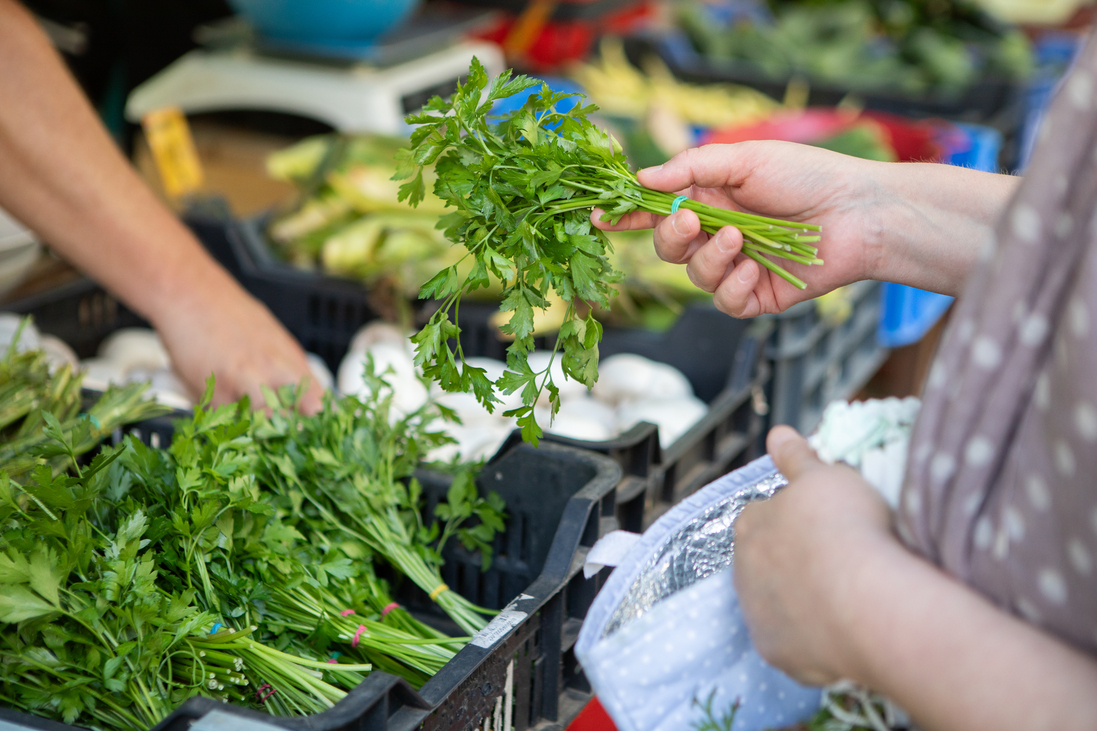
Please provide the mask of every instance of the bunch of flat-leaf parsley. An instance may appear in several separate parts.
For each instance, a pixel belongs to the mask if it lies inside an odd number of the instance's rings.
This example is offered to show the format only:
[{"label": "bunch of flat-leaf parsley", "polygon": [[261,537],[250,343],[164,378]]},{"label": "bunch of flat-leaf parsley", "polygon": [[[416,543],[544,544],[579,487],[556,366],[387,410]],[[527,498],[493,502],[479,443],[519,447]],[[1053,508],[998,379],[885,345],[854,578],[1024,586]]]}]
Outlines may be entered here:
[{"label": "bunch of flat-leaf parsley", "polygon": [[[818,226],[775,220],[714,207],[643,187],[637,181],[618,142],[586,118],[597,107],[581,103],[565,113],[555,109],[557,103],[571,95],[555,92],[537,80],[505,72],[489,84],[485,68],[474,58],[467,79],[447,101],[435,96],[421,111],[406,118],[415,128],[409,149],[398,152],[396,179],[405,179],[399,197],[416,206],[425,195],[424,166],[435,165],[435,194],[455,209],[439,222],[449,239],[466,247],[475,264],[463,281],[455,265],[442,271],[423,286],[419,297],[440,299],[441,305],[415,339],[418,365],[447,391],[471,391],[490,410],[499,401],[494,392],[521,393],[524,405],[505,414],[517,417],[525,440],[535,444],[542,433],[534,417],[534,405],[542,391],[548,389],[553,415],[559,407],[559,394],[548,369],[535,373],[526,360],[533,347],[533,308],[546,308],[551,289],[570,305],[555,345],[565,376],[591,387],[597,379],[598,347],[602,331],[589,306],[608,306],[618,274],[605,257],[609,243],[604,234],[590,224],[589,211],[601,206],[611,221],[637,209],[667,216],[680,206],[697,212],[703,229],[711,233],[732,224],[744,234],[743,254],[802,289],[805,284],[766,257],[777,257],[807,265],[823,263],[817,258]],[[488,285],[492,275],[504,282],[502,309],[513,313],[502,331],[515,339],[508,349],[508,370],[493,384],[484,370],[466,364],[460,343],[450,344],[460,331],[457,325],[461,295]],[[494,102],[540,86],[518,110],[500,117],[491,115]]]}]

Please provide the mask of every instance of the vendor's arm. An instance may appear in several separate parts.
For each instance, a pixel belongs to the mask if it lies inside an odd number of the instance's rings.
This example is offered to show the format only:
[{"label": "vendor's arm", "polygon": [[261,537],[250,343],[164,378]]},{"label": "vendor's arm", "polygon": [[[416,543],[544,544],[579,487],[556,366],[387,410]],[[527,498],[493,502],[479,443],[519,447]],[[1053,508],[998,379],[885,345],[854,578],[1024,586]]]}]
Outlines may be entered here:
[{"label": "vendor's arm", "polygon": [[802,681],[817,684],[848,678],[891,697],[928,731],[1066,731],[1097,728],[1097,661],[992,605],[981,596],[906,550],[892,534],[888,509],[873,490],[849,468],[823,465],[803,439],[784,426],[771,432],[768,449],[791,484],[771,501],[748,506],[736,524],[736,585],[755,644],[764,657]]},{"label": "vendor's arm", "polygon": [[[190,232],[159,202],[122,157],[33,18],[13,0],[0,0],[0,159],[0,205],[40,235],[50,246],[122,299],[159,331],[181,376],[193,392],[200,393],[210,372],[217,376],[217,401],[260,395],[259,386],[295,383],[309,374],[303,350],[261,304],[248,295],[207,254]],[[302,406],[311,410],[319,406],[319,389],[314,385]]]},{"label": "vendor's arm", "polygon": [[802,292],[741,254],[742,236],[729,226],[713,237],[701,232],[696,213],[684,209],[664,219],[647,213],[633,213],[614,227],[594,219],[603,228],[655,228],[656,247],[662,259],[685,264],[694,284],[713,294],[717,307],[738,318],[783,311],[793,304],[862,279],[890,281],[951,295],[958,294],[995,222],[1020,179],[939,164],[886,163],[863,160],[809,146],[780,142],[748,142],[731,145],[711,145],[686,151],[660,167],[641,170],[637,179],[655,190],[678,192],[707,203],[771,217],[822,225],[823,239],[819,246],[825,265],[808,267],[790,263],[781,264],[809,284]]}]

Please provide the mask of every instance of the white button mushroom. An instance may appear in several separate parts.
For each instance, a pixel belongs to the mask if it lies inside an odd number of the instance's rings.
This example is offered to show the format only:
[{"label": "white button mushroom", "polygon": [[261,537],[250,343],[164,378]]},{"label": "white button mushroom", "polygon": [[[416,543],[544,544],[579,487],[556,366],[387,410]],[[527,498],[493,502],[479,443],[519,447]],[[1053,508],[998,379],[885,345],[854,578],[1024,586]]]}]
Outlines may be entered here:
[{"label": "white button mushroom", "polygon": [[588,395],[563,402],[556,417],[557,422],[562,418],[573,419],[579,419],[593,422],[601,426],[608,436],[612,434],[617,420],[615,412],[612,408]]},{"label": "white button mushroom", "polygon": [[127,375],[115,361],[102,358],[92,358],[82,361],[80,365],[84,372],[83,386],[88,389],[102,391],[106,390],[112,383],[120,385],[125,384]]},{"label": "white button mushroom", "polygon": [[380,321],[373,321],[359,329],[352,339],[348,351],[352,352],[363,353],[375,344],[383,342],[398,343],[403,343],[407,341],[407,334],[399,327],[391,323]]},{"label": "white button mushroom", "polygon": [[324,360],[319,356],[313,353],[307,353],[307,363],[312,377],[322,390],[329,391],[333,389],[334,385],[334,376]]},{"label": "white button mushroom", "polygon": [[384,341],[373,344],[366,352],[349,352],[341,363],[337,378],[338,389],[343,394],[363,396],[370,392],[363,379],[367,358],[372,356],[375,371],[393,390],[393,408],[403,414],[410,414],[424,405],[428,399],[428,391],[420,379],[409,349],[402,343]]},{"label": "white button mushroom", "polygon": [[549,425],[542,427],[548,432],[563,437],[580,440],[593,441],[602,441],[608,439],[612,434],[611,430],[601,423],[595,420],[574,415],[558,413]]},{"label": "white button mushroom", "polygon": [[497,406],[494,413],[489,413],[485,407],[479,402],[473,394],[463,393],[448,393],[444,392],[435,397],[435,401],[439,404],[454,410],[464,426],[490,426],[494,427],[503,425],[503,421],[500,416],[502,412]]},{"label": "white button mushroom", "polygon": [[[549,365],[550,357],[552,361],[550,375],[553,383],[559,390],[561,402],[584,396],[588,393],[587,387],[580,382],[566,376],[561,365],[562,353],[556,353],[554,358],[551,351],[543,350],[537,350],[528,354],[527,361],[533,372],[543,372]],[[547,406],[549,402],[549,391],[545,388],[538,403]]]},{"label": "white button mushroom", "polygon": [[447,431],[457,442],[435,448],[426,456],[429,461],[447,462],[458,456],[464,461],[473,461],[493,457],[512,430],[507,426],[464,426],[450,424]]},{"label": "white button mushroom", "polygon": [[619,410],[617,424],[619,431],[624,431],[641,421],[653,423],[658,426],[660,445],[665,448],[674,443],[707,414],[709,406],[693,396],[681,396],[676,398],[652,399],[628,403]]},{"label": "white button mushroom", "polygon": [[110,360],[116,363],[123,373],[128,373],[132,370],[142,368],[150,372],[171,367],[170,358],[159,337],[154,330],[146,328],[123,328],[109,335],[99,347],[98,354],[99,358]]},{"label": "white button mushroom", "polygon": [[175,372],[169,369],[163,369],[153,373],[150,380],[149,395],[153,396],[161,403],[171,407],[184,410],[193,408],[194,403],[187,388]]},{"label": "white button mushroom", "polygon": [[75,352],[62,340],[49,334],[40,336],[39,343],[39,347],[45,352],[46,358],[52,368],[57,368],[67,364],[76,369],[79,364],[79,360]]},{"label": "white button mushroom", "polygon": [[654,361],[639,355],[624,353],[605,358],[599,365],[599,379],[593,389],[593,395],[600,400],[614,406],[638,400],[683,398],[693,396],[693,390],[687,378],[672,366]]},{"label": "white button mushroom", "polygon": [[[484,369],[489,380],[496,382],[503,374],[506,369],[506,363],[495,359],[484,357],[472,357],[466,359],[466,364],[475,367]],[[502,403],[495,405],[495,414],[501,414],[506,411],[518,408],[522,405],[521,391],[511,394],[506,394],[496,389],[495,395]]]},{"label": "white button mushroom", "polygon": [[[0,313],[0,348],[6,349],[15,337],[24,316],[11,313]],[[40,341],[40,336],[39,332],[32,322],[27,322],[21,334],[17,349],[22,351],[35,349],[39,347]]]}]

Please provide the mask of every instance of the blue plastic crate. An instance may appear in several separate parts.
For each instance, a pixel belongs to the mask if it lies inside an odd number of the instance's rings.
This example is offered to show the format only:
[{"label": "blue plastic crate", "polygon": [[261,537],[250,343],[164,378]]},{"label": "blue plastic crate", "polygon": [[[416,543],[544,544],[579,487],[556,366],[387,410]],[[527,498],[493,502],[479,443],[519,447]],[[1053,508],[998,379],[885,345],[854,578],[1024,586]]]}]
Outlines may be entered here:
[{"label": "blue plastic crate", "polygon": [[1036,143],[1037,135],[1045,114],[1062,78],[1071,67],[1082,45],[1083,37],[1073,33],[1049,33],[1040,38],[1035,47],[1037,70],[1025,94],[1024,104],[1025,108],[1022,129],[1021,149],[1019,155],[1019,169],[1023,171],[1027,166]]},{"label": "blue plastic crate", "polygon": [[[883,286],[883,301],[880,321],[877,332],[877,341],[882,347],[893,348],[912,344],[921,340],[946,312],[953,301],[951,297],[898,284],[888,283]],[[966,143],[950,151],[947,163],[988,172],[998,172],[998,159],[1003,140],[1001,132],[993,128],[969,124],[958,124]]]},{"label": "blue plastic crate", "polygon": [[887,348],[900,347],[918,342],[938,321],[946,313],[954,298],[902,285],[887,282],[883,287],[881,316],[876,337],[878,344]]}]

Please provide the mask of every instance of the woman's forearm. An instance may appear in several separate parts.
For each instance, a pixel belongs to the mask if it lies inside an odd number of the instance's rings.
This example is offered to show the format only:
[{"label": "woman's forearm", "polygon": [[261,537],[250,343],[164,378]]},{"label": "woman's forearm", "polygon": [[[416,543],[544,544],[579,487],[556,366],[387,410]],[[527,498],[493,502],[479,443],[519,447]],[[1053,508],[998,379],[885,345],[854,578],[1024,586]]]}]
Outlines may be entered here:
[{"label": "woman's forearm", "polygon": [[122,157],[34,19],[13,0],[0,0],[0,147],[0,205],[38,233],[57,252],[108,288],[156,325],[167,322],[175,309],[197,307],[219,296],[243,296],[229,276],[213,262],[187,229],[157,200]]},{"label": "woman's forearm", "polygon": [[988,240],[999,217],[1020,182],[1020,178],[931,163],[867,163],[868,179],[862,190],[871,213],[866,216],[864,237],[868,259],[866,269],[873,279],[895,282],[954,296],[958,295],[978,258],[980,247]]},{"label": "woman's forearm", "polygon": [[917,723],[928,731],[1067,731],[1097,728],[1097,661],[995,607],[978,594],[891,541],[869,554],[853,570],[842,605],[844,644],[850,651],[845,670],[851,679],[884,693],[910,712]]}]

